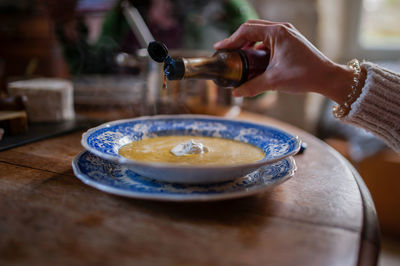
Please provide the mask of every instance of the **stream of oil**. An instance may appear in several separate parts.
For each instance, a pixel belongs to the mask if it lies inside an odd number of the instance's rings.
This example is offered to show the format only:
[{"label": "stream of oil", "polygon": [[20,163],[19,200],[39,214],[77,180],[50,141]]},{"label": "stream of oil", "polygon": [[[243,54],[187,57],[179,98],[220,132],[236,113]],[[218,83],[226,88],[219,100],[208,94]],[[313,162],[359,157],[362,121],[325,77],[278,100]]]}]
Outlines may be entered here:
[{"label": "stream of oil", "polygon": [[164,75],[162,87],[163,88],[161,89],[165,91],[167,88],[167,78],[165,74]]}]

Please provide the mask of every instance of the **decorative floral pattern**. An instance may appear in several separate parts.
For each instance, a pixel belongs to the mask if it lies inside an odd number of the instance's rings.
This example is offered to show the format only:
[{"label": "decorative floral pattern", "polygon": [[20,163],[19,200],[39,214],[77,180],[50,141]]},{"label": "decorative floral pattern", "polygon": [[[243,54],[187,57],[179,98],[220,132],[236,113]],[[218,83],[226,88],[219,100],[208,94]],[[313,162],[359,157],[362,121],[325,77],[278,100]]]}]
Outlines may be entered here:
[{"label": "decorative floral pattern", "polygon": [[190,201],[217,200],[234,198],[252,195],[273,187],[287,180],[294,174],[296,167],[293,157],[288,157],[278,162],[264,166],[249,174],[231,181],[212,184],[191,185],[161,182],[156,180],[144,177],[138,174],[126,167],[103,159],[86,151],[76,156],[73,162],[73,167],[75,175],[85,183],[106,192],[135,198],[150,199],[172,201]]},{"label": "decorative floral pattern", "polygon": [[117,158],[121,157],[118,153],[119,148],[127,143],[145,138],[170,135],[182,135],[216,137],[231,139],[252,144],[262,149],[266,152],[266,156],[264,160],[273,160],[291,155],[299,149],[299,142],[298,138],[286,132],[273,127],[246,122],[212,117],[200,116],[172,115],[174,116],[158,116],[116,121],[102,125],[90,130],[83,135],[82,143],[86,149],[102,158],[102,154]]},{"label": "decorative floral pattern", "polygon": [[[300,149],[300,142],[298,138],[282,130],[264,125],[209,116],[189,115],[171,115],[165,116],[142,117],[134,119],[116,121],[104,124],[90,130],[82,135],[82,145],[90,152],[102,158],[125,166],[144,176],[151,177],[161,181],[180,183],[212,183],[230,180],[247,174],[264,165],[273,163],[295,154]],[[124,145],[141,139],[168,135],[203,136],[225,138],[252,144],[264,150],[266,154],[262,160],[252,163],[214,168],[210,167],[190,166],[190,169],[175,165],[169,164],[141,162],[127,159],[118,154],[118,150]],[[190,178],[188,176],[190,170]]]}]

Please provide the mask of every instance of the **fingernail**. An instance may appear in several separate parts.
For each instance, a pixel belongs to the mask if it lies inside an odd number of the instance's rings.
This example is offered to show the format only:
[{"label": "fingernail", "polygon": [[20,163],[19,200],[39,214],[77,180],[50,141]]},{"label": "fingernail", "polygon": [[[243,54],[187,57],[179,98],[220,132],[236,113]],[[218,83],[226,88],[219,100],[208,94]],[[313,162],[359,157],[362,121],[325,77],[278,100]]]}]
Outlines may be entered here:
[{"label": "fingernail", "polygon": [[214,44],[214,48],[215,48],[219,47],[222,42],[223,41],[220,41]]}]

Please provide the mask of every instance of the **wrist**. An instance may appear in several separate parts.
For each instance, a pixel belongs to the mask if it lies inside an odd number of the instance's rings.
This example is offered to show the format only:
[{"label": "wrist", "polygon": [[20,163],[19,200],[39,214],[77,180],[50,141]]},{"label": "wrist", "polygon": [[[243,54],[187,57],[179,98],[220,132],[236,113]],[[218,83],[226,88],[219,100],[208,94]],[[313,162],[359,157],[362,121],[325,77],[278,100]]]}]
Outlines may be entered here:
[{"label": "wrist", "polygon": [[[341,118],[345,116],[350,112],[352,104],[357,100],[362,91],[364,84],[366,75],[362,69],[360,63],[357,59],[353,59],[347,63],[348,68],[353,71],[352,85],[348,88],[343,91],[340,95],[341,96],[338,100],[339,105],[333,107],[333,115],[337,118]],[[346,96],[343,102],[343,96]]]},{"label": "wrist", "polygon": [[351,93],[352,87],[354,80],[354,72],[351,68],[346,65],[343,65],[334,63],[329,73],[329,77],[326,82],[327,86],[323,94],[340,105],[344,104],[347,99],[347,96]]}]

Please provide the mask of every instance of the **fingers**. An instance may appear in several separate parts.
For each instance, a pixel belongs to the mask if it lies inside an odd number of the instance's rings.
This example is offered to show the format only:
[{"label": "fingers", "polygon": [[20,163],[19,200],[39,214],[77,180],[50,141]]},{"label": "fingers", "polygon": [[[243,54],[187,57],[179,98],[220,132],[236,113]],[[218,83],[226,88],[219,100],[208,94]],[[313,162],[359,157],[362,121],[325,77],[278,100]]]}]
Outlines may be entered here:
[{"label": "fingers", "polygon": [[264,43],[269,49],[270,43],[265,40],[271,39],[277,31],[277,29],[284,27],[285,28],[294,30],[295,28],[290,23],[280,22],[272,22],[264,20],[249,20],[240,26],[239,29],[228,38],[214,44],[214,49],[237,49],[242,47],[248,43],[264,42]]},{"label": "fingers", "polygon": [[266,35],[268,35],[268,26],[263,24],[247,23],[243,23],[239,28],[239,29],[228,38],[221,41],[213,45],[215,49],[236,49],[240,48],[249,42],[255,43],[256,42],[264,41]]},{"label": "fingers", "polygon": [[232,93],[234,97],[250,97],[255,96],[265,91],[269,90],[273,90],[275,88],[272,88],[270,83],[268,82],[268,78],[266,72],[246,82],[239,87],[235,88]]},{"label": "fingers", "polygon": [[293,25],[291,23],[287,22],[274,22],[266,20],[256,19],[252,19],[254,20],[249,20],[246,22],[251,23],[257,24],[272,25],[280,25],[293,29],[295,29]]},{"label": "fingers", "polygon": [[243,48],[252,48],[254,46],[255,42],[247,42],[246,44],[241,47]]},{"label": "fingers", "polygon": [[306,65],[309,59],[307,57],[310,53],[310,47],[303,36],[289,23],[274,22],[262,20],[249,20],[240,26],[239,29],[228,38],[214,45],[214,49],[238,49],[249,45],[256,49],[268,50],[270,53],[270,63],[266,71],[260,75],[246,82],[232,92],[233,96],[254,96],[268,90],[293,90],[293,84],[296,84],[300,75],[295,73],[293,62],[301,66]]}]

